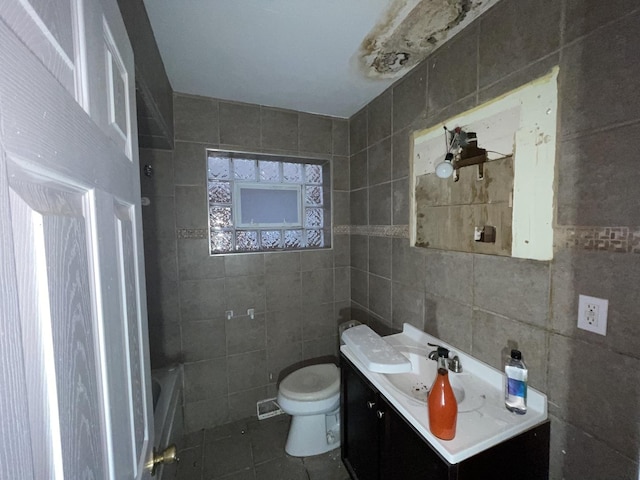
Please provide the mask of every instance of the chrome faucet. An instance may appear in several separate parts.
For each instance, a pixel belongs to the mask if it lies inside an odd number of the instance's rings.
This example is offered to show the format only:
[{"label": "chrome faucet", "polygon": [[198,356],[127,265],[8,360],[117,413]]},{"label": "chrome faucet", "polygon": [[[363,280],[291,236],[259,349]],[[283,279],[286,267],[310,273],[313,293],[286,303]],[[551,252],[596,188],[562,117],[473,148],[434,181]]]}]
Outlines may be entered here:
[{"label": "chrome faucet", "polygon": [[[447,363],[449,370],[455,373],[459,373],[462,372],[462,366],[459,358],[456,354],[453,358],[447,359]],[[428,358],[437,362],[438,354],[437,348],[444,348],[439,345],[428,343],[429,346],[436,347],[436,350],[432,351],[428,354]]]}]

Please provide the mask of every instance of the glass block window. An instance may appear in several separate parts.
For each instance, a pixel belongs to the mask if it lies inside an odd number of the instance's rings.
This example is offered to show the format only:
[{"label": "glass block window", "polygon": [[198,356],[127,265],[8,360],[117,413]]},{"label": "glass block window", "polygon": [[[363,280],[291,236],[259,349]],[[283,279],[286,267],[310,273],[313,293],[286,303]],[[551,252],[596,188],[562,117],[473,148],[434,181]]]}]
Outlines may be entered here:
[{"label": "glass block window", "polygon": [[207,150],[207,166],[210,255],[251,252],[329,248],[331,244],[330,181],[330,163],[325,160]]}]

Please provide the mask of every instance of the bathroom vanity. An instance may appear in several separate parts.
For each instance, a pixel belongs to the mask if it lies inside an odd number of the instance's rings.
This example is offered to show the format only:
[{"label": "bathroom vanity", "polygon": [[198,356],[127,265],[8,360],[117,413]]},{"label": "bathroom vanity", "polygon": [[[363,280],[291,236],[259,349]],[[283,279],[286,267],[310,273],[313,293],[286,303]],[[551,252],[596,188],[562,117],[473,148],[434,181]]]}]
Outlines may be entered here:
[{"label": "bathroom vanity", "polygon": [[[532,388],[529,393],[529,410],[526,415],[515,415],[505,409],[502,402],[501,373],[463,353],[459,353],[466,377],[451,375],[455,387],[464,392],[459,403],[458,426],[455,439],[443,442],[428,431],[427,407],[418,397],[412,398],[412,392],[402,392],[402,375],[409,378],[411,374],[401,374],[390,381],[391,375],[369,371],[349,346],[341,346],[341,425],[342,459],[353,480],[413,480],[512,478],[537,480],[548,478],[549,445],[549,425],[546,408],[546,397]],[[432,360],[423,360],[428,352],[427,342],[440,344],[456,352],[456,349],[406,324],[403,333],[384,338],[411,359],[415,372],[428,383],[430,374],[425,369]]]}]

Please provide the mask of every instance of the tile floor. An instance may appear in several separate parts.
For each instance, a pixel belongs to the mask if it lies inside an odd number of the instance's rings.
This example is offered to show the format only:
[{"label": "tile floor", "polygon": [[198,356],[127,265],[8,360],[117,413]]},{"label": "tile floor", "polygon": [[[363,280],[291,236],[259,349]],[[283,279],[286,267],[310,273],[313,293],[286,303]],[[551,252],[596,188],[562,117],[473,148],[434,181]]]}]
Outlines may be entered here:
[{"label": "tile floor", "polygon": [[290,419],[289,415],[281,415],[264,420],[249,419],[190,434],[185,437],[183,446],[180,450],[180,460],[177,478],[181,480],[211,480],[215,479],[234,480],[349,480],[349,476],[340,458],[339,448],[325,454],[310,457],[298,458],[287,455],[284,450]]}]

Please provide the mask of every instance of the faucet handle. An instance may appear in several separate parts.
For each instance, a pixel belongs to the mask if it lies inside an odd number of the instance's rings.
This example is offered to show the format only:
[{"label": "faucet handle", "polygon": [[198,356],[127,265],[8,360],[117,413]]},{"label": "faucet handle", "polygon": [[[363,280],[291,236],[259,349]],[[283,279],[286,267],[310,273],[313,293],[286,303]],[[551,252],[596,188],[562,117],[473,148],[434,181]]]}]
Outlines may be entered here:
[{"label": "faucet handle", "polygon": [[459,357],[456,355],[450,360],[449,364],[449,368],[452,372],[457,373],[463,372],[462,371],[462,365],[461,365]]}]

